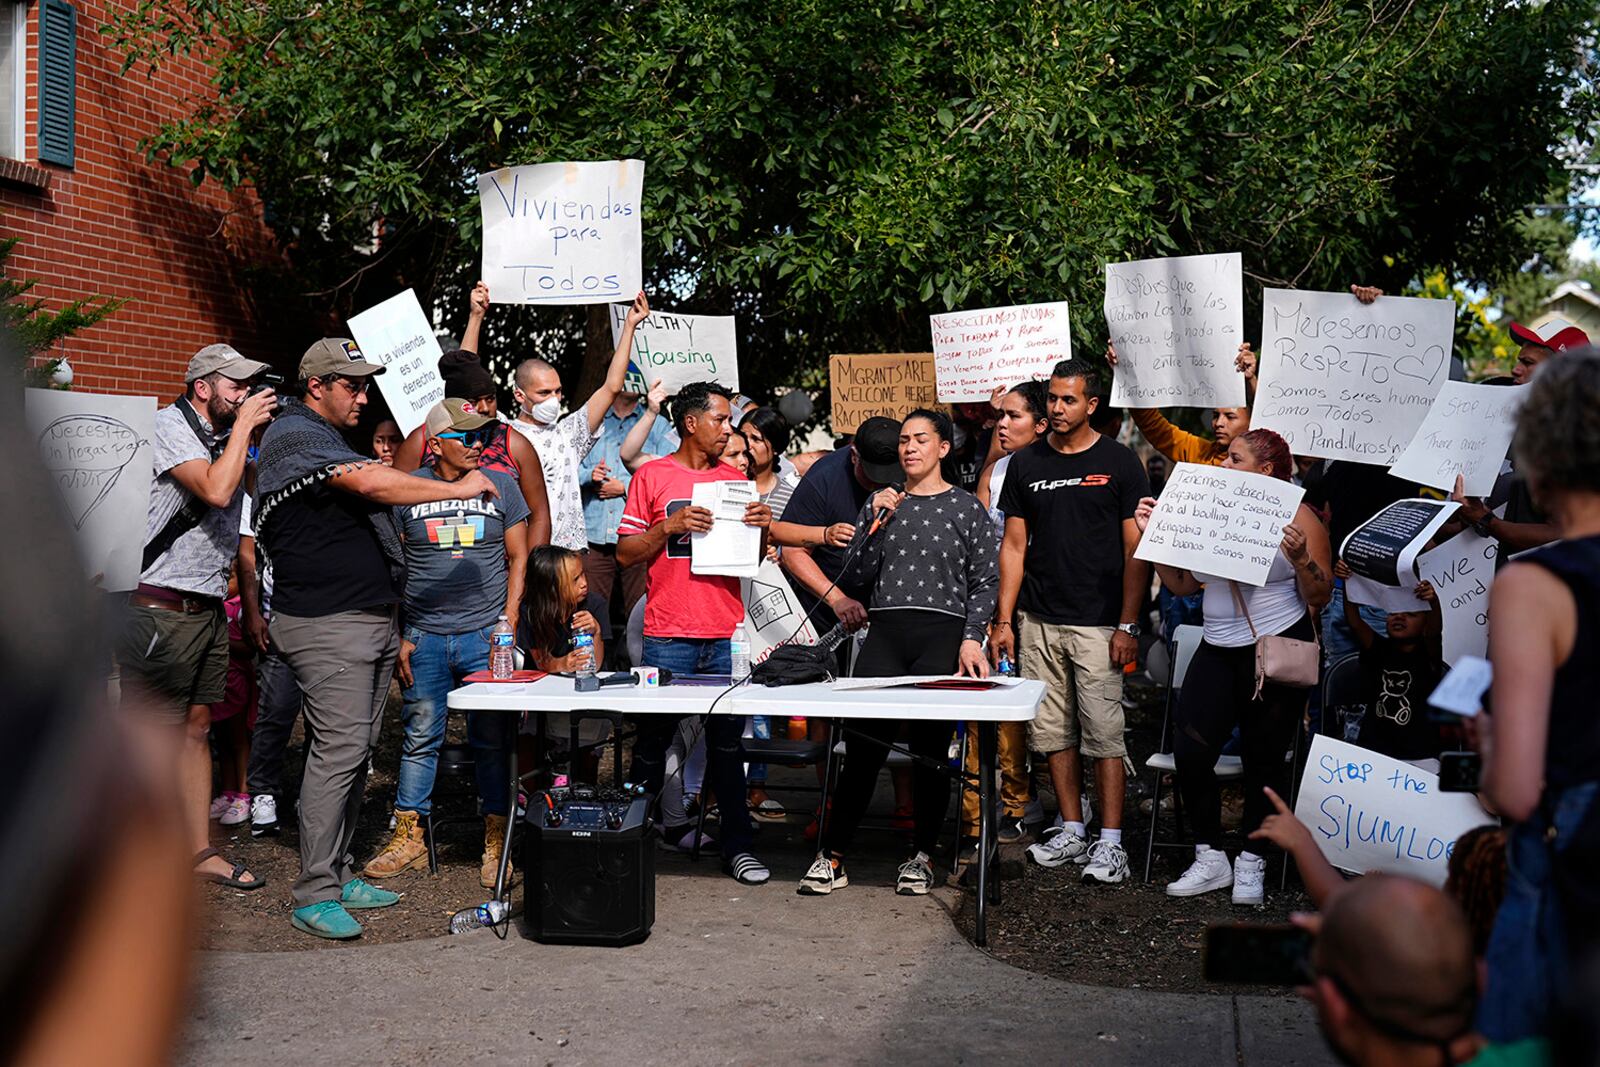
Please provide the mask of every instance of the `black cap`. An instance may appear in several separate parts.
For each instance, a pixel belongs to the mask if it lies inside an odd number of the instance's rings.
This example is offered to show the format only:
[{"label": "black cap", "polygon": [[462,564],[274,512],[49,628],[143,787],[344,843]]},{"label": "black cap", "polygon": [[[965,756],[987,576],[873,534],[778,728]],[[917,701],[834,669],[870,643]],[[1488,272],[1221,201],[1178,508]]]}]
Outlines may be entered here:
[{"label": "black cap", "polygon": [[853,444],[867,478],[876,484],[885,485],[902,482],[905,476],[899,460],[898,451],[900,422],[883,416],[874,416],[863,421],[854,433]]}]

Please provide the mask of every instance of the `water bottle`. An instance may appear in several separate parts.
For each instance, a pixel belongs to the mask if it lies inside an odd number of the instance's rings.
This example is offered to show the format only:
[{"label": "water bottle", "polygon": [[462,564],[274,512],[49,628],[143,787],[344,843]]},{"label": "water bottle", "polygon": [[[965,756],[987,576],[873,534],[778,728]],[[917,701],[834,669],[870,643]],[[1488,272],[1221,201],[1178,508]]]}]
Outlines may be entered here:
[{"label": "water bottle", "polygon": [[513,647],[515,638],[514,630],[506,615],[500,615],[492,633],[489,666],[491,676],[496,679],[508,679],[512,677],[514,669]]},{"label": "water bottle", "polygon": [[485,903],[460,910],[451,917],[448,930],[452,934],[458,934],[485,927],[492,927],[504,921],[509,913],[509,902],[497,899]]},{"label": "water bottle", "polygon": [[596,669],[594,658],[594,639],[591,632],[574,626],[571,631],[571,643],[574,656],[573,661],[573,672],[575,677],[580,679],[594,676]]},{"label": "water bottle", "polygon": [[996,668],[996,674],[1003,676],[1012,676],[1014,672],[1013,667],[1013,662],[1008,654],[1002,653]]},{"label": "water bottle", "polygon": [[733,633],[730,642],[730,655],[731,677],[734,682],[741,682],[748,678],[751,672],[750,657],[750,643],[744,624],[740,622]]}]

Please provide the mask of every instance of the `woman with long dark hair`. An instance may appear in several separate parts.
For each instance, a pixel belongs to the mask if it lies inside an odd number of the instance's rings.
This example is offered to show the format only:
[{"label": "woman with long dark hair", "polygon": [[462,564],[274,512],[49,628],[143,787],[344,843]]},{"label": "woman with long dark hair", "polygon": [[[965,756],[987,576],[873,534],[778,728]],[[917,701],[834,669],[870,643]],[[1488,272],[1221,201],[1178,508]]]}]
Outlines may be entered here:
[{"label": "woman with long dark hair", "polygon": [[785,464],[784,456],[791,439],[791,429],[787,419],[774,408],[763,406],[750,409],[739,423],[739,429],[745,435],[751,460],[751,474],[761,498],[772,510],[775,520],[781,517],[783,509],[799,480],[793,469]]},{"label": "woman with long dark hair", "polygon": [[[1246,587],[1220,577],[1158,563],[1154,566],[1164,586],[1181,597],[1204,589],[1204,637],[1189,666],[1176,711],[1174,741],[1177,785],[1195,837],[1195,861],[1165,890],[1169,896],[1186,897],[1232,886],[1234,904],[1260,904],[1264,898],[1265,858],[1245,850],[1231,866],[1221,847],[1221,795],[1213,767],[1236,724],[1240,731],[1245,805],[1242,832],[1249,836],[1271,812],[1264,786],[1288,797],[1286,756],[1307,704],[1308,690],[1268,682],[1257,694],[1254,680],[1256,645],[1260,637],[1276,635],[1307,641],[1315,639],[1311,613],[1329,602],[1332,586],[1331,548],[1326,530],[1314,511],[1303,503],[1286,530],[1263,587]],[[1289,480],[1295,468],[1287,443],[1275,432],[1258,428],[1231,440],[1221,466]],[[1143,532],[1156,501],[1145,497],[1134,519]]]}]

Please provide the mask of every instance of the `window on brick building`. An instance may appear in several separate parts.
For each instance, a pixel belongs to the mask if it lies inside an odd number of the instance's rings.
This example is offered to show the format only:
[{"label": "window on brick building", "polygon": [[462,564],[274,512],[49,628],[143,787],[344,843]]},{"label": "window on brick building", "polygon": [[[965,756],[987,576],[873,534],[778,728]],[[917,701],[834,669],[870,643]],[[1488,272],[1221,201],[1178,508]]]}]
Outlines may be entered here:
[{"label": "window on brick building", "polygon": [[21,160],[24,152],[25,57],[27,4],[0,0],[0,156]]}]

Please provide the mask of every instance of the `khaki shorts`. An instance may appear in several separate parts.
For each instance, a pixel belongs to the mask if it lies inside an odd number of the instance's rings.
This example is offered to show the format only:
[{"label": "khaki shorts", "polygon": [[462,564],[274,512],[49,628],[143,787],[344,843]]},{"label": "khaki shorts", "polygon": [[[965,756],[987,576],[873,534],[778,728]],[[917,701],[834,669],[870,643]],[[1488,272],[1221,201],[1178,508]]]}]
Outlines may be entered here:
[{"label": "khaki shorts", "polygon": [[1079,747],[1084,756],[1106,759],[1125,757],[1122,675],[1109,661],[1109,643],[1114,627],[1071,626],[1046,623],[1024,615],[1019,620],[1017,633],[1018,665],[1023,676],[1046,682],[1045,696],[1028,730],[1030,749],[1045,754]]},{"label": "khaki shorts", "polygon": [[121,669],[123,692],[163,720],[178,726],[187,720],[190,706],[217,703],[224,697],[228,665],[228,627],[221,605],[214,611],[191,614],[140,606],[129,606],[117,645],[117,660]]}]

